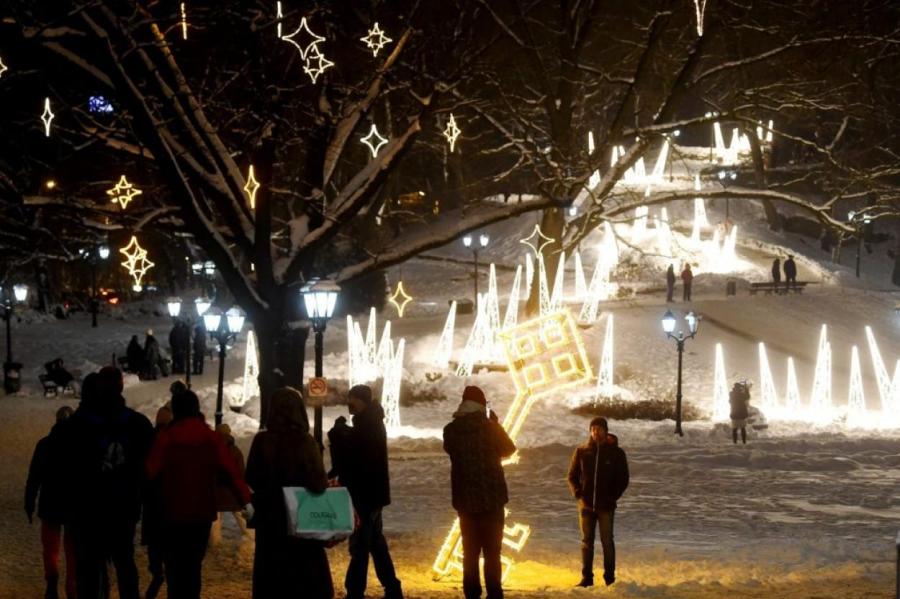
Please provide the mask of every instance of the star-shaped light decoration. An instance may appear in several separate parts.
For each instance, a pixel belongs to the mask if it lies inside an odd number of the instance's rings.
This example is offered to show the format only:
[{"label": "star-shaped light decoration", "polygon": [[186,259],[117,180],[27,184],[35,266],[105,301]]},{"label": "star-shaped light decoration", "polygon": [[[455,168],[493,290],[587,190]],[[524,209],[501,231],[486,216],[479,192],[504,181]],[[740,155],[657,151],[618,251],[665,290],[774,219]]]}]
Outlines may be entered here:
[{"label": "star-shaped light decoration", "polygon": [[378,52],[389,43],[393,41],[391,38],[387,37],[376,22],[368,32],[367,36],[359,39],[366,43],[367,47],[373,51],[373,56],[377,56]]},{"label": "star-shaped light decoration", "polygon": [[51,123],[55,115],[52,111],[50,107],[50,101],[49,97],[45,98],[44,110],[41,119],[43,121],[45,129],[45,134],[48,138],[51,133]]},{"label": "star-shaped light decoration", "polygon": [[[303,17],[299,26],[294,32],[288,35],[281,36],[281,39],[294,45],[298,50],[303,60],[307,60],[309,54],[313,49],[317,49],[318,44],[325,40],[325,38],[314,33],[309,27],[306,17]],[[305,37],[313,40],[307,43],[305,39],[301,41],[296,41],[305,33]],[[279,1],[278,8],[280,18],[280,3]]]},{"label": "star-shaped light decoration", "polygon": [[126,261],[120,264],[127,269],[134,280],[135,287],[141,286],[142,280],[147,271],[156,264],[146,259],[147,251],[140,246],[136,237],[133,235],[128,245],[124,248],[120,248],[119,252],[126,256]]},{"label": "star-shaped light decoration", "polygon": [[8,69],[8,67],[3,63],[2,58],[1,56],[0,59],[0,78]]},{"label": "star-shaped light decoration", "polygon": [[126,180],[125,175],[122,175],[118,183],[112,188],[105,192],[111,197],[113,203],[118,203],[123,211],[127,206],[137,195],[144,193]]},{"label": "star-shaped light decoration", "polygon": [[705,11],[707,0],[694,0],[697,22],[696,27],[698,36],[702,36],[703,34],[704,21]]},{"label": "star-shaped light decoration", "polygon": [[261,185],[255,178],[253,165],[250,165],[248,174],[245,185],[242,189],[248,194],[251,209],[255,209],[256,199],[256,195]]},{"label": "star-shaped light decoration", "polygon": [[317,46],[313,46],[306,60],[303,70],[310,78],[312,83],[316,83],[318,77],[327,69],[335,65],[333,62],[328,60],[320,51]]},{"label": "star-shaped light decoration", "polygon": [[369,147],[373,158],[377,156],[378,151],[380,147],[388,143],[388,140],[379,134],[376,125],[373,123],[367,136],[361,138],[359,141]]},{"label": "star-shaped light decoration", "polygon": [[445,129],[442,134],[447,140],[450,145],[451,154],[455,149],[455,144],[457,139],[461,132],[456,123],[454,115],[451,113]]},{"label": "star-shaped light decoration", "polygon": [[[389,302],[397,309],[399,318],[403,318],[406,305],[414,299],[406,293],[403,287],[403,282],[400,281],[393,295],[389,298]],[[403,298],[399,302],[398,298]]]},{"label": "star-shaped light decoration", "polygon": [[[545,246],[554,242],[555,240],[547,236],[542,232],[539,224],[536,224],[531,234],[527,237],[520,240],[520,243],[529,246],[534,253],[536,257],[540,257]],[[534,242],[530,241],[534,238]]]},{"label": "star-shaped light decoration", "polygon": [[184,2],[180,3],[181,22],[181,26],[184,40],[187,40],[188,36],[188,26],[186,14],[186,7]]}]

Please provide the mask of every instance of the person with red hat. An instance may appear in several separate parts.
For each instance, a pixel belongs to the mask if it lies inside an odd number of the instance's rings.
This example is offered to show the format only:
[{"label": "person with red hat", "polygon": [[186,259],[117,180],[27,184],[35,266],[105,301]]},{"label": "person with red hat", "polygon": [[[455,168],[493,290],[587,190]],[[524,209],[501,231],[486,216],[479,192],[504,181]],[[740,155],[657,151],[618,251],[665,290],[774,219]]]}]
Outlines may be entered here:
[{"label": "person with red hat", "polygon": [[501,460],[515,453],[516,448],[493,411],[488,411],[485,393],[477,386],[466,386],[461,403],[443,432],[444,448],[451,460],[451,479],[452,503],[459,516],[463,548],[463,590],[466,599],[480,599],[482,590],[479,573],[479,557],[483,552],[485,585],[488,599],[502,599],[502,568],[500,559],[505,515],[504,507],[508,500],[508,492]]}]

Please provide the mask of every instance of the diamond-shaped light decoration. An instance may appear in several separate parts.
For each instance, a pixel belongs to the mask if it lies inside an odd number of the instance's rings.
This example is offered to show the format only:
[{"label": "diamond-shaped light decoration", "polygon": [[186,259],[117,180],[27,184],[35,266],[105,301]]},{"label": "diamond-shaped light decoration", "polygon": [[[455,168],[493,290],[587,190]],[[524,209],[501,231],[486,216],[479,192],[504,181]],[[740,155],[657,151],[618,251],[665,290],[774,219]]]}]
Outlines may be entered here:
[{"label": "diamond-shaped light decoration", "polygon": [[122,175],[118,183],[112,188],[105,192],[111,197],[111,201],[120,205],[121,209],[125,209],[130,202],[138,195],[144,193],[126,180],[126,176]]}]

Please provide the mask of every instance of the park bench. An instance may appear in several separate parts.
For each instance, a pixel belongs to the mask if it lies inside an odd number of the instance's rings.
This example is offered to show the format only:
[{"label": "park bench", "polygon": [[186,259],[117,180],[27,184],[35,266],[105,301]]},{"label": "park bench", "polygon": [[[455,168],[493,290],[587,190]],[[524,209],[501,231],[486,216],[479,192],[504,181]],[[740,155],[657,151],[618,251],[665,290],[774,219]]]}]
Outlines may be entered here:
[{"label": "park bench", "polygon": [[765,283],[751,283],[750,288],[750,295],[755,295],[759,292],[763,292],[767,295],[776,294],[786,294],[790,292],[801,294],[809,282],[796,282],[791,284],[767,282]]}]

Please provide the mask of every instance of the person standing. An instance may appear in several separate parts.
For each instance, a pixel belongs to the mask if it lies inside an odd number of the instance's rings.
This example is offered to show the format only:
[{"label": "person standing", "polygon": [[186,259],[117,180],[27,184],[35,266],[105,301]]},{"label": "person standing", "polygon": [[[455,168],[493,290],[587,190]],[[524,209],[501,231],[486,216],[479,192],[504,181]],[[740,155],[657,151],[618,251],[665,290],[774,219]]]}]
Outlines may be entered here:
[{"label": "person standing", "polygon": [[41,521],[40,540],[41,538],[44,575],[46,584],[45,599],[58,599],[58,591],[60,546],[64,548],[66,573],[65,582],[66,596],[70,599],[76,598],[75,558],[71,535],[64,525],[66,521],[66,479],[61,450],[61,430],[65,422],[74,412],[69,406],[57,409],[55,423],[48,435],[37,442],[29,468],[25,492],[25,509],[29,524],[33,522],[36,501],[38,505],[37,514]]},{"label": "person standing", "polygon": [[443,445],[451,460],[451,478],[452,504],[458,513],[463,547],[463,590],[466,599],[479,599],[482,591],[479,572],[479,557],[483,552],[485,585],[488,599],[502,599],[502,568],[500,560],[505,516],[504,507],[508,501],[508,492],[501,460],[515,453],[516,448],[493,411],[487,412],[485,395],[479,387],[467,386],[464,390],[461,402],[451,421],[443,430]]},{"label": "person standing", "polygon": [[380,404],[373,401],[371,388],[365,385],[356,385],[348,391],[348,407],[352,417],[352,427],[345,428],[343,442],[339,442],[339,453],[343,451],[344,459],[338,462],[338,479],[348,490],[361,523],[349,539],[350,560],[345,579],[345,586],[348,599],[362,599],[366,588],[369,557],[371,555],[376,574],[385,591],[385,599],[399,599],[403,597],[401,583],[397,577],[383,529],[382,511],[391,503],[386,430],[384,424],[384,412]]},{"label": "person standing", "polygon": [[743,444],[746,444],[746,426],[749,415],[749,403],[750,401],[749,384],[745,382],[736,382],[729,394],[730,412],[730,416],[732,423],[732,433],[733,443],[737,445],[738,430],[740,430],[741,439]]},{"label": "person standing", "polygon": [[154,335],[152,329],[148,329],[146,333],[144,348],[143,365],[143,370],[141,378],[145,380],[156,380],[160,372],[159,363],[161,358],[159,344]]},{"label": "person standing", "polygon": [[[163,516],[164,510],[161,484],[159,479],[146,484],[143,500],[143,506],[141,526],[141,543],[147,547],[148,570],[151,576],[151,580],[145,593],[145,599],[155,599],[159,592],[165,580],[165,573],[163,553],[164,549],[164,535]],[[154,440],[158,438],[161,431],[173,421],[173,414],[167,404],[158,409],[155,420]],[[171,390],[180,380],[169,386]]]},{"label": "person standing", "polygon": [[133,335],[127,347],[126,354],[128,366],[126,370],[139,376],[143,375],[144,367],[144,350],[140,343],[137,335]]},{"label": "person standing", "polygon": [[198,375],[203,375],[204,363],[207,348],[206,347],[207,341],[206,330],[201,318],[201,321],[195,326],[194,333],[192,358],[193,364],[193,374]]},{"label": "person standing", "polygon": [[320,447],[309,432],[309,425],[302,395],[294,388],[284,387],[273,392],[265,429],[254,436],[247,460],[246,480],[252,488],[254,512],[248,523],[256,531],[252,589],[252,599],[279,599],[289,597],[303,597],[307,599],[331,599],[335,594],[324,542],[293,537],[288,535],[288,519],[283,492],[283,487],[304,487],[312,493],[323,493],[328,486]]},{"label": "person standing", "polygon": [[667,302],[673,302],[674,290],[675,290],[676,276],[674,270],[674,265],[670,263],[667,268],[666,276],[667,292]]},{"label": "person standing", "polygon": [[199,599],[201,588],[201,572],[212,523],[217,518],[216,493],[217,477],[224,476],[243,506],[250,503],[250,491],[221,438],[206,424],[200,411],[198,397],[191,391],[186,391],[172,397],[173,422],[157,436],[147,461],[147,477],[149,481],[159,479],[162,487],[164,534],[164,561],[168,594],[171,599]]},{"label": "person standing", "polygon": [[785,260],[783,265],[786,287],[796,284],[797,272],[797,268],[792,255],[789,255],[787,259]]},{"label": "person standing", "polygon": [[593,586],[593,562],[596,530],[599,526],[601,544],[603,552],[604,580],[607,586],[615,583],[615,551],[613,527],[617,502],[629,485],[629,472],[625,453],[618,445],[617,437],[609,433],[607,419],[597,416],[590,422],[590,438],[586,444],[575,449],[571,459],[568,474],[568,482],[571,493],[578,500],[580,525],[582,537],[581,545],[582,557],[582,577],[577,586],[586,587]]},{"label": "person standing", "polygon": [[190,366],[186,364],[188,346],[191,342],[190,337],[190,329],[184,321],[177,319],[169,335],[169,343],[172,354],[172,374],[183,374],[186,372],[185,368]]},{"label": "person standing", "polygon": [[692,283],[694,276],[689,263],[685,263],[681,273],[681,277],[683,284],[683,301],[687,302],[691,301]]},{"label": "person standing", "polygon": [[[219,516],[213,524],[211,535],[211,544],[216,545],[221,541],[222,533],[222,525],[225,513],[230,513],[234,518],[242,534],[246,533],[246,524],[241,513],[243,509],[243,505],[239,503],[232,490],[220,478],[217,482],[216,495],[216,508]],[[215,430],[225,444],[226,448],[242,477],[245,475],[245,461],[243,453],[237,446],[229,426],[222,422]]]},{"label": "person standing", "polygon": [[780,284],[781,280],[781,265],[780,260],[777,256],[773,262],[771,269],[772,279],[774,284],[776,285]]}]

